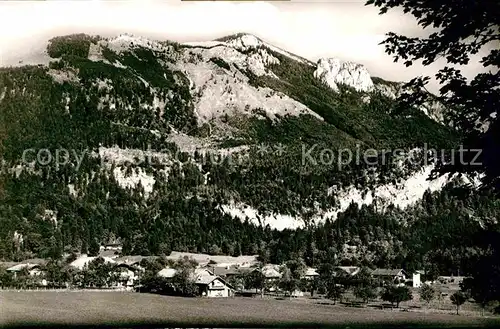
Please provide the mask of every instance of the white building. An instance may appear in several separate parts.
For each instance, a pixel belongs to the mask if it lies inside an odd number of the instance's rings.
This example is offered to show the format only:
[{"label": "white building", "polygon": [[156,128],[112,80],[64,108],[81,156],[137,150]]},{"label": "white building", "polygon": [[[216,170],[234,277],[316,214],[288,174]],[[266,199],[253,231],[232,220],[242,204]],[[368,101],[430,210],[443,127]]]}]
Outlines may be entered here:
[{"label": "white building", "polygon": [[416,272],[412,274],[412,284],[414,288],[418,288],[421,287],[422,284],[421,279],[421,274],[423,274],[419,271],[416,271]]}]

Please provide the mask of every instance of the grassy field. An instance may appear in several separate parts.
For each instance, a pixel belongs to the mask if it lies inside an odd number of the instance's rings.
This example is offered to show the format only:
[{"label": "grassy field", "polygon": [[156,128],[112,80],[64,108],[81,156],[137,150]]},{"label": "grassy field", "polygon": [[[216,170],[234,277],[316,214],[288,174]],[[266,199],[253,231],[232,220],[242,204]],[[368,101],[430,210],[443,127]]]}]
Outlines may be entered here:
[{"label": "grassy field", "polygon": [[[421,301],[419,297],[419,289],[415,288],[411,288],[413,298],[408,301],[400,302],[400,308],[408,308],[415,312],[439,313],[452,314],[456,313],[456,306],[451,302],[450,297],[453,293],[460,290],[458,284],[454,285],[442,285],[436,284],[435,287],[441,292],[447,293],[445,294],[447,295],[440,298],[434,298],[428,305],[425,301]],[[478,304],[471,301],[468,301],[460,306],[460,312],[462,315],[475,316],[480,316],[483,312]],[[360,299],[355,298],[351,290],[343,294],[344,299],[348,301],[360,301]],[[370,306],[374,306],[388,303],[378,298],[369,303]],[[490,312],[486,311],[485,314],[493,315]]]},{"label": "grassy field", "polygon": [[199,298],[185,298],[124,292],[52,291],[0,291],[0,325],[4,327],[25,326],[57,326],[94,325],[133,326],[148,325],[167,327],[203,326],[208,327],[326,327],[348,326],[352,328],[369,326],[382,328],[395,327],[410,327],[414,328],[437,327],[500,327],[500,320],[496,319],[444,314],[427,314],[423,313],[351,308],[335,305],[324,305],[312,300],[283,300],[252,298],[209,299]]}]

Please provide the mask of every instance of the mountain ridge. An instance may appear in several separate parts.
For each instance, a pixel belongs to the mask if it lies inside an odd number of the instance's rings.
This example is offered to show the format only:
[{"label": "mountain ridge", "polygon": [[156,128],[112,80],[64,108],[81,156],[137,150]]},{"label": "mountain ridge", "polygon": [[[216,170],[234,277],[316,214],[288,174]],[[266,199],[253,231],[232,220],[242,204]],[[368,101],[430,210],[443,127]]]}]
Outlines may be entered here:
[{"label": "mountain ridge", "polygon": [[[360,208],[377,206],[381,214],[393,207],[410,208],[430,191],[438,191],[456,178],[447,176],[430,182],[425,181],[433,165],[409,161],[411,150],[423,156],[425,144],[438,148],[452,147],[457,141],[454,132],[415,109],[404,115],[393,114],[394,98],[376,90],[361,91],[342,82],[336,84],[335,90],[313,75],[317,67],[261,44],[251,37],[225,45],[200,46],[166,41],[160,42],[124,35],[109,39],[79,34],[53,38],[46,52],[53,57],[47,65],[0,69],[2,127],[2,153],[5,161],[16,171],[15,175],[4,173],[5,204],[12,206],[3,210],[3,241],[21,233],[28,241],[41,230],[48,241],[57,233],[65,236],[81,249],[103,237],[101,228],[92,239],[82,238],[96,225],[133,242],[136,251],[143,247],[132,241],[143,241],[150,230],[158,233],[148,243],[153,250],[166,241],[162,235],[169,226],[194,235],[188,239],[194,244],[200,230],[215,225],[221,237],[227,234],[220,224],[246,231],[257,227],[287,231],[333,222],[353,205]],[[304,163],[304,149],[314,149],[310,156],[318,162],[325,150],[334,157],[357,150],[403,150],[403,158],[392,154],[382,161],[382,153],[376,155],[376,164],[350,162]],[[86,155],[82,161],[72,158],[57,167],[36,162],[30,167],[20,161],[26,149],[46,149],[54,153],[62,148]],[[39,219],[48,210],[56,214],[57,227],[49,228]],[[374,85],[387,85],[389,92],[399,84],[375,78]],[[416,186],[419,192],[407,199],[403,195]],[[168,242],[178,249],[170,236]]]}]

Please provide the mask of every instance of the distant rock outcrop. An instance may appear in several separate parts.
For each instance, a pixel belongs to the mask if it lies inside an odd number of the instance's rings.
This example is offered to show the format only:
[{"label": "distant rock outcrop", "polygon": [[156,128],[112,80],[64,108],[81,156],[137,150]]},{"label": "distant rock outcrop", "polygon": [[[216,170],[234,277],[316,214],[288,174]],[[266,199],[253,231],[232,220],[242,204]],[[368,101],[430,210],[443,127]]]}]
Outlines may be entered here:
[{"label": "distant rock outcrop", "polygon": [[314,73],[314,77],[318,79],[337,92],[338,88],[338,84],[344,84],[352,87],[359,91],[371,91],[375,87],[367,70],[363,65],[351,62],[343,62],[335,58],[330,58],[326,59],[324,58],[318,61],[316,70]]}]

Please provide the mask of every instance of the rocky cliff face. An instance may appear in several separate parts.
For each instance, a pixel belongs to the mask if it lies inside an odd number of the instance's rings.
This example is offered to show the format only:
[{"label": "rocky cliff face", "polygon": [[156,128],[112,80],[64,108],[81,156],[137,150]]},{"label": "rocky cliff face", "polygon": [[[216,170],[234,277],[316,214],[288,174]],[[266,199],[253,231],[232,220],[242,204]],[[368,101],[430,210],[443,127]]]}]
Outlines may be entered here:
[{"label": "rocky cliff face", "polygon": [[[69,198],[68,204],[48,201],[57,213],[71,213],[71,202],[92,204],[98,199],[107,200],[102,208],[112,215],[117,206],[112,195],[119,193],[123,199],[132,198],[135,205],[125,209],[131,213],[155,209],[153,217],[166,215],[168,207],[158,205],[197,199],[210,201],[209,212],[278,229],[303,227],[306,212],[310,222],[318,223],[333,219],[351,203],[368,204],[379,197],[387,205],[405,207],[419,200],[427,189],[439,190],[447,179],[427,182],[422,175],[430,167],[400,165],[395,160],[370,166],[356,158],[344,168],[325,155],[362,149],[400,148],[407,151],[425,143],[444,145],[453,142],[453,134],[420,113],[416,113],[411,117],[395,117],[388,114],[392,102],[399,92],[400,84],[372,79],[363,65],[331,59],[322,59],[316,64],[272,45],[252,35],[240,34],[212,41],[181,44],[157,41],[125,35],[107,39],[79,35],[54,39],[49,46],[50,64],[0,70],[0,108],[9,127],[4,151],[13,167],[19,165],[19,158],[26,147],[61,147],[90,152],[83,163],[69,163],[64,179],[55,179],[48,167],[37,165],[33,171],[21,170],[9,188],[35,180],[33,191],[44,191],[48,183],[53,185],[49,199]],[[405,199],[406,186],[418,185],[418,191]],[[216,162],[203,159],[205,153],[219,156]],[[340,84],[352,87],[359,93],[341,91]],[[181,208],[182,216],[191,217],[188,208]],[[370,189],[390,192],[375,194],[367,193]],[[375,172],[375,178],[367,178],[366,172]],[[313,162],[304,163],[310,154]],[[331,193],[332,186],[337,186],[336,193]],[[149,157],[153,164],[143,162]],[[387,98],[381,100],[378,91]]]},{"label": "rocky cliff face", "polygon": [[334,90],[338,92],[338,84],[343,84],[354,88],[359,91],[372,91],[374,86],[369,73],[363,65],[351,62],[342,62],[338,59],[334,58],[330,58],[326,59],[320,59],[317,63],[317,67],[314,73],[314,76]]}]

